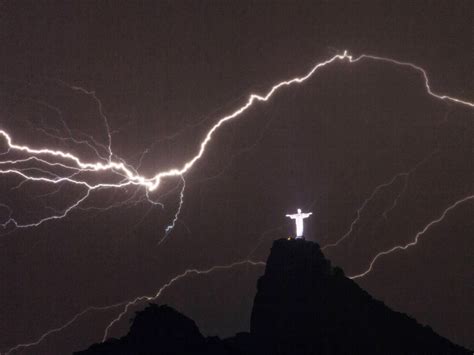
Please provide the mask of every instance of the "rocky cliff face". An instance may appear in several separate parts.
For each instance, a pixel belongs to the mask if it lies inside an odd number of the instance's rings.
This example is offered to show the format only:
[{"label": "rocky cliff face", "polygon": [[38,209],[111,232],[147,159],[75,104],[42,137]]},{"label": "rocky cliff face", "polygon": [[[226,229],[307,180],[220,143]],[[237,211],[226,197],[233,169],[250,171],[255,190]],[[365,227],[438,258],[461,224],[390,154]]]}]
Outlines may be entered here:
[{"label": "rocky cliff face", "polygon": [[471,352],[448,341],[406,315],[391,310],[381,302],[374,299],[351,280],[345,277],[341,269],[332,267],[316,243],[303,240],[283,239],[274,242],[266,267],[265,274],[259,279],[252,313],[250,333],[241,333],[229,339],[207,338],[202,336],[193,321],[166,306],[151,305],[143,311],[137,313],[129,334],[120,339],[112,339],[103,344],[95,345],[80,354],[231,354],[277,354],[281,355],[330,354],[471,354]]}]

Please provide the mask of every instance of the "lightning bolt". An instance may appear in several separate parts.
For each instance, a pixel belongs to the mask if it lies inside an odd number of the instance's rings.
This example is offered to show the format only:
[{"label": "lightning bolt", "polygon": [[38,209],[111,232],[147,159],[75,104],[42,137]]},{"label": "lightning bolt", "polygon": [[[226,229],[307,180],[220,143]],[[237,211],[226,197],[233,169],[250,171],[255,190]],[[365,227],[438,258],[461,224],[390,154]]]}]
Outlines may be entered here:
[{"label": "lightning bolt", "polygon": [[103,121],[107,135],[108,140],[107,145],[107,149],[109,157],[108,156],[108,161],[111,162],[113,156],[112,147],[112,136],[109,123],[107,118],[104,112],[103,105],[100,99],[96,95],[95,91],[90,91],[78,86],[73,86],[66,83],[62,81],[59,81],[64,85],[69,86],[72,90],[80,92],[89,96],[93,98],[93,100],[98,104],[99,114]]},{"label": "lightning bolt", "polygon": [[242,265],[259,266],[265,266],[266,262],[247,260],[240,261],[225,265],[219,265],[213,266],[207,269],[188,269],[172,278],[166,283],[152,296],[140,296],[130,301],[125,301],[106,306],[91,306],[78,313],[65,323],[59,327],[53,328],[47,331],[34,341],[27,343],[19,344],[11,348],[4,353],[4,355],[8,355],[18,350],[33,347],[39,344],[49,336],[56,333],[60,332],[68,327],[85,314],[94,311],[105,311],[124,306],[124,308],[119,314],[119,315],[110,322],[105,329],[102,342],[106,340],[112,326],[122,319],[122,318],[128,311],[130,307],[144,301],[151,301],[155,300],[162,295],[162,293],[176,282],[191,275],[206,275],[218,271],[229,270]]},{"label": "lightning bolt", "polygon": [[[244,104],[231,113],[219,119],[208,131],[201,143],[197,152],[194,156],[179,167],[157,172],[151,176],[140,175],[137,170],[113,154],[112,147],[112,139],[108,122],[103,110],[102,104],[94,92],[75,86],[69,86],[74,90],[89,95],[96,101],[107,132],[108,141],[106,148],[108,152],[108,157],[105,161],[87,162],[81,160],[79,156],[75,155],[70,152],[46,148],[39,149],[14,143],[11,134],[0,128],[0,135],[6,141],[8,148],[7,153],[14,152],[26,154],[29,158],[16,160],[4,160],[1,165],[5,165],[9,167],[0,169],[0,174],[6,174],[15,175],[28,181],[54,184],[67,183],[77,185],[88,191],[84,196],[72,204],[61,213],[42,219],[34,223],[20,223],[11,217],[1,225],[5,228],[10,225],[17,227],[28,227],[37,226],[47,221],[62,218],[68,215],[71,210],[77,207],[88,198],[92,191],[107,188],[123,188],[129,186],[134,186],[144,188],[147,194],[158,189],[163,179],[175,177],[183,177],[203,156],[215,133],[226,123],[242,115],[257,102],[268,102],[272,96],[282,88],[302,83],[309,79],[320,69],[336,61],[344,61],[352,64],[365,60],[379,61],[399,66],[408,67],[419,72],[423,78],[426,92],[433,97],[445,101],[449,101],[474,108],[474,103],[443,94],[438,94],[432,91],[427,73],[424,69],[412,63],[400,61],[394,59],[363,54],[355,59],[346,51],[316,64],[306,75],[279,82],[275,85],[264,95],[251,94]],[[35,174],[26,169],[16,168],[15,164],[33,161],[50,168],[55,167],[74,171],[76,174],[64,175],[47,174],[45,170],[36,170]],[[93,182],[83,177],[84,173],[108,173],[112,179],[108,182]]]},{"label": "lightning bolt", "polygon": [[[337,61],[342,61],[352,64],[366,60],[377,61],[409,68],[421,74],[427,94],[437,99],[474,108],[474,103],[461,99],[432,91],[427,73],[424,69],[412,63],[400,61],[394,59],[363,54],[355,58],[346,51],[314,65],[305,75],[282,81],[274,85],[264,94],[250,94],[246,102],[231,113],[220,118],[216,122],[207,132],[200,144],[196,154],[178,167],[163,171],[157,171],[154,175],[146,176],[139,173],[137,168],[133,167],[113,153],[110,127],[101,102],[94,92],[80,87],[67,85],[73,90],[91,96],[96,102],[107,133],[107,144],[97,143],[92,136],[85,139],[75,139],[70,129],[64,124],[69,137],[64,137],[42,130],[49,136],[79,145],[86,145],[95,152],[98,161],[84,161],[77,155],[70,152],[51,148],[37,148],[27,145],[17,144],[6,130],[0,128],[0,138],[7,143],[7,152],[0,153],[0,157],[15,154],[25,155],[25,157],[0,160],[0,175],[14,175],[27,182],[54,184],[72,184],[84,189],[83,194],[65,209],[33,223],[21,223],[13,218],[13,212],[9,206],[0,203],[0,208],[8,210],[8,219],[0,224],[4,229],[11,225],[17,228],[35,227],[45,222],[66,217],[73,210],[77,208],[95,191],[111,188],[118,189],[129,187],[144,188],[146,200],[155,205],[160,203],[152,200],[149,194],[157,190],[164,179],[178,177],[183,181],[178,209],[171,223],[165,230],[165,236],[171,232],[177,221],[184,201],[185,175],[203,156],[217,131],[228,122],[238,118],[257,103],[269,101],[275,93],[286,87],[304,83],[321,69]],[[190,275],[208,274],[215,271],[229,269],[246,264],[257,266],[265,263],[246,260],[227,265],[215,266],[205,270],[189,269],[174,277],[151,296],[141,296],[130,301],[102,307],[89,307],[77,314],[62,326],[49,330],[34,342],[18,345],[8,350],[6,354],[25,348],[37,345],[50,335],[61,331],[73,323],[79,318],[90,311],[102,311],[124,306],[123,311],[109,323],[104,332],[103,340],[107,339],[111,328],[127,313],[130,307],[140,302],[154,300],[175,282]],[[405,245],[392,248],[376,255],[365,272],[350,278],[355,279],[363,277],[371,271],[376,261],[381,257],[400,250],[405,250],[417,244],[420,237],[426,233],[430,228],[443,220],[450,211],[461,204],[474,199],[474,195],[470,195],[454,203],[444,210],[441,216],[427,224],[415,237],[413,241]],[[406,176],[410,173],[399,173],[387,182],[377,187],[357,212],[357,218],[343,238],[336,242],[338,244],[350,234],[362,211],[370,200],[384,187],[391,185],[398,176]],[[102,182],[96,182],[88,175],[105,174],[109,175],[101,177]],[[96,146],[107,152],[107,157],[101,155]],[[22,167],[31,163],[38,164],[32,166]]]},{"label": "lightning bolt", "polygon": [[407,186],[410,175],[414,173],[419,167],[425,163],[435,155],[439,151],[435,149],[435,151],[420,161],[414,166],[409,170],[405,172],[398,173],[392,177],[387,181],[375,187],[371,194],[369,196],[356,211],[356,217],[351,223],[348,230],[339,238],[336,242],[328,244],[320,249],[323,251],[330,248],[336,247],[349,236],[352,234],[355,226],[359,221],[362,213],[366,207],[374,198],[380,191],[387,187],[391,186],[397,179],[402,178],[404,179],[404,183],[403,187],[401,191],[396,197],[393,202],[391,206],[383,212],[383,216],[387,219],[388,213],[395,208],[401,196],[405,191]]},{"label": "lightning bolt", "polygon": [[37,340],[27,343],[19,344],[7,350],[3,355],[8,355],[16,351],[23,349],[29,348],[38,345],[48,337],[53,334],[58,333],[65,329],[75,322],[78,319],[84,315],[92,311],[103,311],[112,309],[123,305],[127,302],[122,302],[112,305],[100,307],[94,306],[89,307],[78,313],[76,315],[63,325],[49,330],[40,336]]},{"label": "lightning bolt", "polygon": [[437,224],[444,220],[448,213],[460,205],[474,199],[474,195],[470,195],[458,200],[446,208],[439,217],[435,219],[430,222],[420,231],[416,234],[414,240],[404,245],[398,245],[392,248],[378,253],[371,261],[367,270],[359,274],[349,277],[352,279],[356,279],[364,277],[372,271],[375,264],[378,259],[386,255],[399,251],[406,250],[416,245],[421,237],[432,227]]},{"label": "lightning bolt", "polygon": [[186,182],[183,176],[181,176],[182,182],[182,187],[180,193],[179,204],[173,219],[170,225],[168,225],[165,229],[165,235],[158,244],[161,244],[169,234],[174,228],[180,214],[184,201],[184,193],[186,185]]},{"label": "lightning bolt", "polygon": [[103,342],[108,338],[110,330],[114,324],[121,320],[123,316],[127,313],[130,307],[140,302],[147,301],[152,301],[159,297],[162,293],[174,283],[179,280],[193,274],[198,275],[208,274],[218,270],[222,270],[231,269],[237,266],[246,265],[244,264],[255,266],[264,266],[267,264],[264,262],[248,260],[244,260],[230,264],[221,266],[220,265],[211,267],[211,268],[204,270],[193,269],[189,269],[171,279],[168,283],[164,284],[154,295],[150,296],[142,296],[138,297],[133,300],[128,302],[123,310],[116,318],[111,321],[105,329],[102,341]]},{"label": "lightning bolt", "polygon": [[405,175],[407,173],[400,173],[393,176],[390,180],[383,183],[375,187],[375,188],[367,199],[365,199],[361,206],[357,209],[356,213],[356,217],[351,223],[348,230],[339,238],[336,242],[328,244],[321,248],[322,252],[330,248],[336,247],[350,235],[351,235],[353,231],[355,226],[360,220],[361,214],[370,201],[376,196],[379,191],[386,187],[390,186],[400,177]]}]

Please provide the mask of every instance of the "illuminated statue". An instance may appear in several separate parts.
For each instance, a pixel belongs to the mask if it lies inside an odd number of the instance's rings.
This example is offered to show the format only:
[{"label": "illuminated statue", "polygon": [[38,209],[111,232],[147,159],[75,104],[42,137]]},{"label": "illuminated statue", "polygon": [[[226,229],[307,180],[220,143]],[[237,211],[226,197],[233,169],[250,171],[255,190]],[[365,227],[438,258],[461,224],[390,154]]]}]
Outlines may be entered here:
[{"label": "illuminated statue", "polygon": [[286,216],[290,218],[295,220],[296,226],[296,238],[298,239],[303,237],[303,219],[308,218],[312,213],[313,212],[305,213],[301,213],[301,209],[297,209],[297,213],[295,214],[287,214]]}]

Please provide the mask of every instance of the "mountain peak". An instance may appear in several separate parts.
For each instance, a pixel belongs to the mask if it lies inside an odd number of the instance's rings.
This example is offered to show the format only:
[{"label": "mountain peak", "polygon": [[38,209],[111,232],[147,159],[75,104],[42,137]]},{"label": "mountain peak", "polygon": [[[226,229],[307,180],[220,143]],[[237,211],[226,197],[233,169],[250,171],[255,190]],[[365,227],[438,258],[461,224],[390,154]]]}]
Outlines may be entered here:
[{"label": "mountain peak", "polygon": [[290,353],[296,346],[301,354],[377,353],[394,354],[414,353],[444,354],[469,353],[436,334],[428,327],[422,326],[413,319],[401,313],[391,310],[381,302],[374,299],[353,281],[346,277],[340,268],[331,266],[330,261],[326,259],[317,243],[300,239],[279,239],[273,243],[264,274],[259,280],[251,318],[251,334],[259,339],[271,351],[277,351],[283,354]]},{"label": "mountain peak", "polygon": [[390,309],[381,302],[374,299],[354,282],[345,276],[341,268],[333,267],[325,257],[317,243],[300,239],[281,239],[274,242],[268,258],[264,275],[259,278],[251,318],[250,333],[240,333],[233,337],[223,340],[216,337],[204,338],[192,320],[168,307],[152,305],[137,313],[129,334],[120,339],[112,339],[103,344],[95,345],[80,354],[161,354],[238,355],[277,354],[281,355],[354,354],[472,354],[468,350],[454,344],[433,332],[429,327],[423,326],[408,316]]}]

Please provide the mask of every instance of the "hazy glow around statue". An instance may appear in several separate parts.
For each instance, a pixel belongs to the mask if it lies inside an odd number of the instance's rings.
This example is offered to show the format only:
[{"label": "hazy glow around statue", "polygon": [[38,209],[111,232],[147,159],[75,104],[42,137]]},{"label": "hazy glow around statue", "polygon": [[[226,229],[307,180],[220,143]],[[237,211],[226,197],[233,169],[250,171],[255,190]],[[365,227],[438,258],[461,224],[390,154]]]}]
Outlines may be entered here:
[{"label": "hazy glow around statue", "polygon": [[301,209],[297,209],[297,213],[295,214],[288,214],[285,216],[295,220],[296,226],[296,238],[302,238],[303,236],[303,220],[313,214],[312,213],[312,212],[307,213],[303,213],[302,214]]}]

